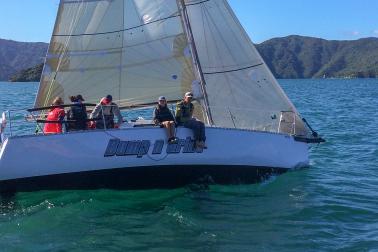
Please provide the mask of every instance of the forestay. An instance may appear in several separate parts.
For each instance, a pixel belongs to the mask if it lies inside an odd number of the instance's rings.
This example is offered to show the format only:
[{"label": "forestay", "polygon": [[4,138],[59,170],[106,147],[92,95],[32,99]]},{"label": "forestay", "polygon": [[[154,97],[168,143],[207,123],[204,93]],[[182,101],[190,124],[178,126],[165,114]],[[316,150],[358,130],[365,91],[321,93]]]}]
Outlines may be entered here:
[{"label": "forestay", "polygon": [[176,100],[182,98],[183,93],[189,91],[195,78],[193,73],[191,56],[186,37],[183,30],[180,14],[176,0],[61,0],[56,22],[44,69],[40,87],[35,105],[37,107],[49,105],[56,95],[66,99],[71,95],[82,94],[88,102],[96,102],[107,94],[112,94],[115,101],[121,106],[136,105],[155,102],[159,96],[164,95],[170,100]]}]

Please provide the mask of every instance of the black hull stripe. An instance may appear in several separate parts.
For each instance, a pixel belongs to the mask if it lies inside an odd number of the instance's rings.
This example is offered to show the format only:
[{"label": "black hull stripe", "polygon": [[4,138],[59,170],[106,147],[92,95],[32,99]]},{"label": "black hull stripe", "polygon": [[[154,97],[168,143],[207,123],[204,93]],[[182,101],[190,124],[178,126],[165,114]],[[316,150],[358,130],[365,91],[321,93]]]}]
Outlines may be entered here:
[{"label": "black hull stripe", "polygon": [[285,173],[288,168],[277,168],[246,166],[208,166],[186,166],[181,165],[177,166],[156,166],[109,169],[52,175],[6,180],[0,181],[0,192],[22,192],[44,190],[76,190],[99,189],[134,190],[132,189],[166,189],[182,187],[191,184],[244,184],[248,184],[260,182],[272,175]]}]

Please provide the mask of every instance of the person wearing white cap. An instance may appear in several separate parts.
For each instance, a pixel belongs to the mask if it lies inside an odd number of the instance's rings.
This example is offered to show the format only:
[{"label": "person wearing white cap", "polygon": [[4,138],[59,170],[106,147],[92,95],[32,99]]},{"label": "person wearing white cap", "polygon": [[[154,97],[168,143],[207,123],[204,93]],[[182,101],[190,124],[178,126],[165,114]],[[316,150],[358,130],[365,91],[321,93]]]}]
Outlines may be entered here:
[{"label": "person wearing white cap", "polygon": [[179,141],[178,140],[175,136],[175,123],[174,118],[172,114],[167,105],[167,102],[165,97],[164,96],[160,96],[158,100],[158,104],[155,108],[153,112],[153,119],[156,125],[160,125],[159,126],[167,129],[168,137],[168,143],[171,144],[176,143]]},{"label": "person wearing white cap", "polygon": [[194,106],[192,103],[193,94],[190,92],[186,92],[183,99],[181,102],[177,103],[176,109],[176,113],[175,115],[177,124],[193,130],[194,136],[196,143],[196,147],[201,148],[206,148],[205,142],[206,140],[205,130],[205,126],[203,122],[200,121],[193,117]]}]

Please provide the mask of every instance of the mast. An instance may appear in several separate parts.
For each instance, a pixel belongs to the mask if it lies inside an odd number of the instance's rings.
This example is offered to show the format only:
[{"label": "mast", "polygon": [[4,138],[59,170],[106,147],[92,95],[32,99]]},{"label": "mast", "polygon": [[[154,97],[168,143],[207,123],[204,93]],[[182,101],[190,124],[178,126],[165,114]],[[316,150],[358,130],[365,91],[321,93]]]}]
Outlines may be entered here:
[{"label": "mast", "polygon": [[205,111],[207,116],[208,122],[210,125],[214,125],[213,119],[210,111],[208,98],[205,86],[206,86],[206,83],[202,69],[201,64],[199,60],[198,54],[195,43],[189,19],[186,7],[185,0],[177,0],[180,4],[181,8],[180,7],[181,13],[181,17],[184,25],[184,29],[186,33],[189,44],[191,48],[192,53],[191,54],[193,59],[194,67],[195,67],[200,78],[200,83],[201,89],[204,99]]}]

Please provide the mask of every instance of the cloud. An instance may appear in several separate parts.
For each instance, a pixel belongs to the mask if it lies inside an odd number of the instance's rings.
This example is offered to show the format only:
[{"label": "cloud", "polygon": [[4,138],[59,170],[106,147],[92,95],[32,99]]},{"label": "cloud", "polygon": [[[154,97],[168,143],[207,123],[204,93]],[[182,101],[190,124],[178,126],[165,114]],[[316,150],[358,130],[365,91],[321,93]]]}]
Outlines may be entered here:
[{"label": "cloud", "polygon": [[358,31],[353,31],[352,30],[351,35],[356,36],[360,35],[360,32]]},{"label": "cloud", "polygon": [[373,31],[373,34],[376,36],[378,36],[378,29],[377,29]]}]

